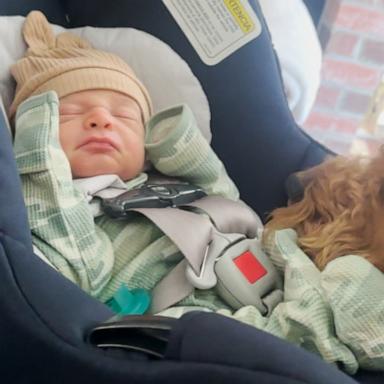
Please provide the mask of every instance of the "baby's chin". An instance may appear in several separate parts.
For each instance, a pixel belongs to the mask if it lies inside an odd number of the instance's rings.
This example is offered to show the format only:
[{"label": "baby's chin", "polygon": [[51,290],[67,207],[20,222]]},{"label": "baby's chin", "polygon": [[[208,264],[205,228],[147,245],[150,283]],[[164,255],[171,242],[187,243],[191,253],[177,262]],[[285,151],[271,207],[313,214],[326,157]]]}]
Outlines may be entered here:
[{"label": "baby's chin", "polygon": [[122,169],[122,167],[110,166],[106,165],[102,166],[97,166],[91,165],[89,166],[72,167],[71,172],[72,170],[72,175],[73,179],[83,178],[87,178],[97,176],[109,174],[113,174],[119,176],[123,181],[127,181],[132,179],[139,175],[143,171],[143,167],[135,169]]}]

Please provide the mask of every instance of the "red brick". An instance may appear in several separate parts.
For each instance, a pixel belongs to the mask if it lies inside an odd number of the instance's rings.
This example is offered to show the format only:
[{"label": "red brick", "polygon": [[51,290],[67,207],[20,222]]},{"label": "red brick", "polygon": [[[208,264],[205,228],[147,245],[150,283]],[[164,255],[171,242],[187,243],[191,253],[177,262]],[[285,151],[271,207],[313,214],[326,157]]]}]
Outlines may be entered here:
[{"label": "red brick", "polygon": [[362,46],[360,53],[360,59],[366,60],[377,64],[382,65],[384,64],[384,41],[380,41],[368,40],[368,39],[363,41]]},{"label": "red brick", "polygon": [[308,116],[304,122],[302,126],[304,130],[309,131],[315,131],[320,130],[325,131],[330,129],[331,127],[331,116],[322,114],[316,111],[316,107],[315,107]]},{"label": "red brick", "polygon": [[371,95],[367,94],[349,91],[345,93],[342,97],[340,105],[340,109],[354,114],[362,116],[367,110],[369,104],[371,100]]},{"label": "red brick", "polygon": [[376,86],[379,81],[381,72],[379,68],[370,68],[363,65],[326,58],[323,61],[322,74],[323,80],[334,82],[337,84],[361,88],[371,90]]},{"label": "red brick", "polygon": [[379,38],[384,35],[384,10],[380,11],[378,10],[359,7],[358,5],[342,4],[341,5],[335,21],[335,26],[344,28],[349,29],[355,32],[359,32],[369,34],[375,36]]},{"label": "red brick", "polygon": [[352,56],[354,50],[359,39],[355,34],[345,32],[337,31],[330,35],[331,36],[328,43],[326,50],[327,52],[334,53],[338,55],[347,56]]},{"label": "red brick", "polygon": [[359,124],[359,120],[347,117],[343,117],[335,114],[336,112],[331,113],[321,112],[314,110],[309,116],[304,125],[305,129],[311,130],[316,129],[330,131],[334,132],[335,136],[339,133],[346,134],[354,134],[358,128]]},{"label": "red brick", "polygon": [[324,85],[321,85],[317,94],[317,96],[315,102],[315,106],[327,108],[334,108],[338,101],[341,92],[340,88],[333,87]]}]

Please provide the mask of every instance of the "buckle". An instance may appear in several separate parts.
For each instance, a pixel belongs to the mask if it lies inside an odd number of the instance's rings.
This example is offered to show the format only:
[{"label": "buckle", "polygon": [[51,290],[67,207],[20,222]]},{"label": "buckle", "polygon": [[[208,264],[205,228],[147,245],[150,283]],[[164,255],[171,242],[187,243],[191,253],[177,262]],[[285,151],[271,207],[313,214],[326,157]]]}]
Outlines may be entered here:
[{"label": "buckle", "polygon": [[212,239],[206,248],[204,256],[201,265],[199,273],[196,273],[191,265],[188,265],[186,269],[186,276],[189,282],[197,289],[205,290],[213,288],[217,283],[217,278],[215,270],[215,263],[227,249],[245,238],[245,236],[241,234],[224,234],[214,230]]},{"label": "buckle", "polygon": [[156,359],[163,359],[168,342],[170,332],[177,319],[161,316],[154,316],[146,315],[142,316],[134,315],[128,315],[120,318],[116,316],[90,330],[87,337],[87,342],[99,348],[121,348],[127,350],[142,352]]},{"label": "buckle", "polygon": [[257,308],[262,315],[268,315],[273,309],[283,298],[282,288],[283,284],[282,279],[270,259],[263,251],[258,237],[253,239],[245,239],[229,247],[217,261],[215,265],[215,270],[218,281],[216,288],[218,293],[223,300],[234,309],[239,309],[244,306],[251,305]]}]

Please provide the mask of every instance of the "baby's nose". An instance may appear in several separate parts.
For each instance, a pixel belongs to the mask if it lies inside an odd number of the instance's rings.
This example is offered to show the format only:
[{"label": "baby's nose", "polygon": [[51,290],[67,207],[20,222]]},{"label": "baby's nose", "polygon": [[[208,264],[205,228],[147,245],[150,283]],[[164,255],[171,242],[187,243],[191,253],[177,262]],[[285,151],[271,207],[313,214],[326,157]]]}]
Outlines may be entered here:
[{"label": "baby's nose", "polygon": [[105,111],[93,111],[87,118],[85,122],[86,128],[110,128],[112,125],[111,118],[110,114]]}]

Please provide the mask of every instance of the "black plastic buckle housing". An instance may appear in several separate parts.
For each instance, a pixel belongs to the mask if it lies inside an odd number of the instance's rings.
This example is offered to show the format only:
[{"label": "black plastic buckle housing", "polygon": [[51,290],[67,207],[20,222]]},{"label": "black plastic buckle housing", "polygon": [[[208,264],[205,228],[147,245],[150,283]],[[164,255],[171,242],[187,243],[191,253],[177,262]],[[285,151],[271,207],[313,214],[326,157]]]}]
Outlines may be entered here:
[{"label": "black plastic buckle housing", "polygon": [[120,348],[133,351],[137,351],[145,353],[157,359],[163,359],[166,347],[168,343],[170,331],[177,320],[172,318],[159,316],[141,315],[129,315],[122,317],[114,317],[90,330],[88,337],[88,342],[100,348]]}]

